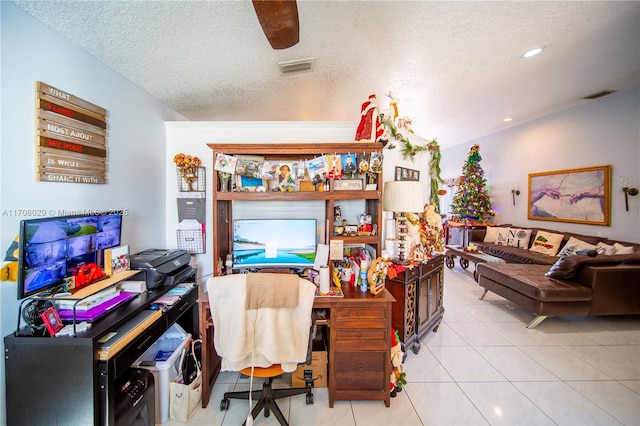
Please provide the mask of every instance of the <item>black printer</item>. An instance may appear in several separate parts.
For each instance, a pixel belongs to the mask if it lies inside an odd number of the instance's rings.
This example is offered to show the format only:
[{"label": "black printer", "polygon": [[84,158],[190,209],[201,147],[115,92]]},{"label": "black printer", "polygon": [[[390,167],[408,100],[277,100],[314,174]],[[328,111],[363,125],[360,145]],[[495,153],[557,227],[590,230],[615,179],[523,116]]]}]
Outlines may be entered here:
[{"label": "black printer", "polygon": [[186,281],[190,276],[195,275],[195,269],[189,265],[190,261],[190,256],[185,250],[169,249],[148,249],[130,256],[130,264],[132,269],[141,270],[146,270],[146,283],[148,289],[153,289],[164,286],[169,286]]}]

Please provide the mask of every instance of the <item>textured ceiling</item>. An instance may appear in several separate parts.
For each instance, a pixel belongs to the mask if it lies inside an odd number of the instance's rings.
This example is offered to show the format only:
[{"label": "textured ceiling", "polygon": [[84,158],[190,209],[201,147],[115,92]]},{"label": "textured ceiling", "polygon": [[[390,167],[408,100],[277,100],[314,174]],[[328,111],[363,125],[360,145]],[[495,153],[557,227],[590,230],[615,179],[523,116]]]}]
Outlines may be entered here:
[{"label": "textured ceiling", "polygon": [[[581,97],[603,90],[623,90],[640,85],[640,3],[603,1],[496,2],[472,1],[298,1],[300,24],[300,43],[286,50],[273,50],[263,34],[250,0],[208,1],[14,1],[16,5],[191,120],[269,120],[358,121],[361,105],[371,93],[376,94],[383,110],[388,106],[387,91],[399,99],[399,115],[412,117],[415,133],[429,139],[436,137],[442,147],[456,145],[585,102]],[[315,56],[315,71],[281,78],[277,62]],[[535,46],[545,46],[542,55],[522,60],[519,55]],[[515,118],[508,124],[501,120],[509,115]]]}]

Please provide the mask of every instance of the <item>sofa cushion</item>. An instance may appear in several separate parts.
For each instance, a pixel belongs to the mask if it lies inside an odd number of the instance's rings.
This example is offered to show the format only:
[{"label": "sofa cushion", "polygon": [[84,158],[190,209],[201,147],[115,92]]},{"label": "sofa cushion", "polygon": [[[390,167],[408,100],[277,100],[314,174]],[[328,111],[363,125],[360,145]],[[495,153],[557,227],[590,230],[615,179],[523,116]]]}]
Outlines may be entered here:
[{"label": "sofa cushion", "polygon": [[528,249],[530,237],[532,232],[530,229],[509,228],[506,234],[506,245],[518,248],[524,249]]},{"label": "sofa cushion", "polygon": [[498,236],[498,233],[501,228],[497,227],[486,227],[486,232],[483,239],[483,242],[490,243],[496,243],[496,240]]},{"label": "sofa cushion", "polygon": [[563,238],[563,234],[557,234],[551,233],[544,231],[539,230],[536,234],[535,238],[531,247],[529,250],[533,252],[537,252],[551,256],[554,256],[558,251]]},{"label": "sofa cushion", "polygon": [[614,245],[617,243],[622,245],[626,247],[633,247],[635,253],[636,252],[640,252],[640,243],[628,242],[617,240],[604,239],[602,242],[608,245]]},{"label": "sofa cushion", "polygon": [[564,231],[560,230],[547,229],[543,228],[533,228],[532,239],[532,243],[535,238],[537,232],[542,231],[555,234],[563,234],[563,239],[561,245],[562,247],[573,235],[573,237],[590,244],[596,245],[599,241],[603,241],[606,239],[603,237],[590,235],[586,235],[569,232]]},{"label": "sofa cushion", "polygon": [[577,251],[584,250],[595,250],[597,246],[590,244],[571,236],[567,242],[560,251],[557,256],[559,257],[569,255],[575,255]]},{"label": "sofa cushion", "polygon": [[634,252],[634,248],[631,246],[624,246],[621,244],[616,242],[613,246],[615,251],[615,255],[622,254],[630,254]]},{"label": "sofa cushion", "polygon": [[496,236],[496,240],[494,242],[495,244],[500,245],[508,245],[507,243],[509,231],[511,230],[511,228],[505,227],[500,227]]},{"label": "sofa cushion", "polygon": [[615,249],[613,245],[609,245],[602,242],[599,242],[596,246],[596,250],[599,255],[611,255],[615,254]]},{"label": "sofa cushion", "polygon": [[633,264],[640,263],[640,252],[635,252],[630,254],[603,256],[592,257],[586,256],[563,256],[555,262],[545,275],[552,278],[561,279],[569,279],[575,276],[583,266],[590,265],[612,265],[621,263],[628,264]]},{"label": "sofa cushion", "polygon": [[534,265],[481,263],[476,267],[481,280],[485,277],[535,300],[549,302],[591,301],[592,289],[582,284],[551,278],[544,275],[549,266],[543,265]]}]

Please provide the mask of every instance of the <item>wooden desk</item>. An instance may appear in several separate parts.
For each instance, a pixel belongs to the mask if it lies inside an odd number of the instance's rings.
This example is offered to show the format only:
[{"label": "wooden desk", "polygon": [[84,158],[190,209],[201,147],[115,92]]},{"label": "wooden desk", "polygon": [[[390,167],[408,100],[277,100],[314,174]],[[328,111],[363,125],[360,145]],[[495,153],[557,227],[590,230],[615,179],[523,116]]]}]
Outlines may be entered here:
[{"label": "wooden desk", "polygon": [[[328,371],[329,406],[333,407],[334,401],[345,400],[384,400],[385,406],[390,407],[389,377],[391,372],[390,353],[392,304],[396,299],[386,290],[376,296],[346,287],[344,287],[345,298],[316,298],[313,307],[327,310],[329,336],[328,349],[329,360]],[[202,344],[203,373],[202,408],[207,407],[213,386],[220,371],[220,360],[213,346],[213,326],[210,315],[208,295],[202,294],[198,300],[200,311],[200,327]]]}]

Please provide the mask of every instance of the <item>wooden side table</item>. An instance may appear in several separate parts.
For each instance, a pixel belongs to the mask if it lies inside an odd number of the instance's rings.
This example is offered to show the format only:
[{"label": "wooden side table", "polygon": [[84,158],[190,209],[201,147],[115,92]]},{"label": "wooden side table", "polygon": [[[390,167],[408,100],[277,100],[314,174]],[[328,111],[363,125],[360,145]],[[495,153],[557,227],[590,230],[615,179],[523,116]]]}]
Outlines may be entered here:
[{"label": "wooden side table", "polygon": [[420,342],[431,331],[437,331],[444,314],[443,298],[444,272],[443,268],[444,260],[444,255],[438,255],[426,262],[400,273],[395,279],[386,278],[385,286],[396,300],[392,309],[392,327],[399,330],[400,337],[404,344],[405,350],[411,349],[417,354],[421,346]]},{"label": "wooden side table", "polygon": [[471,231],[478,229],[484,229],[488,226],[484,225],[469,225],[461,223],[451,222],[447,222],[447,230],[445,234],[445,245],[459,245],[465,247],[469,244],[470,240]]}]

